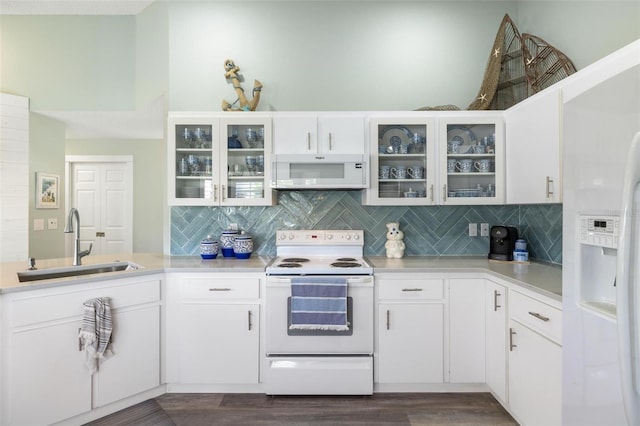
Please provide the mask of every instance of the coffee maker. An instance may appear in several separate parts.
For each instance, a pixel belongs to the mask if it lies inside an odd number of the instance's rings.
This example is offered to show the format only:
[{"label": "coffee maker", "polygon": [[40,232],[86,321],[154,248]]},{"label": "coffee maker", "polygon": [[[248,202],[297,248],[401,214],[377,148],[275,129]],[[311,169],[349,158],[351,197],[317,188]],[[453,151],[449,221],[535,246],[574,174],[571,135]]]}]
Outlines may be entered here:
[{"label": "coffee maker", "polygon": [[518,238],[518,233],[516,227],[506,226],[492,226],[490,232],[490,252],[487,257],[490,259],[508,261],[513,261],[513,253],[515,249],[515,243]]}]

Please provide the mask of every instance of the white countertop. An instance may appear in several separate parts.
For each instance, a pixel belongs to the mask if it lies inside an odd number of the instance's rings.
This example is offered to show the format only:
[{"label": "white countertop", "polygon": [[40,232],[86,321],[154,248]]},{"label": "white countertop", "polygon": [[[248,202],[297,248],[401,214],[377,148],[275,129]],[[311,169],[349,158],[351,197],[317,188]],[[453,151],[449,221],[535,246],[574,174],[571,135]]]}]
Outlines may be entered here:
[{"label": "white countertop", "polygon": [[[204,260],[197,256],[166,256],[159,254],[137,253],[119,255],[89,256],[82,259],[83,265],[92,265],[112,262],[116,260],[132,262],[143,267],[142,269],[28,282],[18,282],[17,272],[26,270],[27,262],[0,263],[0,294],[4,293],[95,281],[100,281],[129,276],[168,272],[263,272],[272,258],[264,256],[252,256],[248,259],[225,258],[220,255],[216,259]],[[443,257],[411,256],[398,259],[391,259],[381,256],[366,257],[374,267],[374,273],[397,272],[435,272],[450,273],[458,270],[462,273],[485,273],[522,286],[556,300],[561,301],[562,289],[562,270],[560,266],[533,262],[527,264],[490,261],[483,257],[463,257],[451,256]],[[71,266],[71,258],[36,260],[38,269],[58,268]]]}]

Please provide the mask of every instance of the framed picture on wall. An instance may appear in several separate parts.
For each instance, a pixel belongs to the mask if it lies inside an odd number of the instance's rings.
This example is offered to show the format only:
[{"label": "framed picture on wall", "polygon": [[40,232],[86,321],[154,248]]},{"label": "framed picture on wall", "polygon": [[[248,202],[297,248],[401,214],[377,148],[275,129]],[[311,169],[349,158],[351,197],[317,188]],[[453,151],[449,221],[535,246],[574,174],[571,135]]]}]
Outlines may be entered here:
[{"label": "framed picture on wall", "polygon": [[37,172],[36,177],[36,189],[35,193],[36,201],[36,208],[41,209],[50,209],[59,207],[59,182],[60,180],[58,175],[42,172]]}]

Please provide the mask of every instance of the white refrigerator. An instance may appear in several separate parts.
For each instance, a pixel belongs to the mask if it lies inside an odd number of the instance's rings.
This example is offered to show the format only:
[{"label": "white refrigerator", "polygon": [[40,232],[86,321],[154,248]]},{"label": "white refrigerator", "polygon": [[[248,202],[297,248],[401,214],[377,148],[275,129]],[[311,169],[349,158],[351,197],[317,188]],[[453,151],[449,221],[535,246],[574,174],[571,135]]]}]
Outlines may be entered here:
[{"label": "white refrigerator", "polygon": [[640,425],[640,92],[640,39],[565,80],[562,90],[563,202],[563,425]]}]

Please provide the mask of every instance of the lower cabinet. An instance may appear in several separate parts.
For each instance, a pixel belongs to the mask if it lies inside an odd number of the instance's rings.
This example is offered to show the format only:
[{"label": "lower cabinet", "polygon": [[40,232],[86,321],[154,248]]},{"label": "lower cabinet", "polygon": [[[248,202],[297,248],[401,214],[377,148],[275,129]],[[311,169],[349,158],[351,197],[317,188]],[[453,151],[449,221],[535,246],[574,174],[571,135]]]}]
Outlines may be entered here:
[{"label": "lower cabinet", "polygon": [[197,273],[195,274],[172,274],[170,280],[173,293],[169,295],[171,304],[168,309],[170,313],[167,341],[167,381],[170,387],[184,385],[245,385],[258,384],[259,380],[260,303],[259,296],[264,274],[212,273]]},{"label": "lower cabinet", "polygon": [[376,383],[396,384],[409,383],[444,383],[444,283],[442,279],[416,276],[415,274],[379,274],[376,275],[377,323],[375,378]]},{"label": "lower cabinet", "polygon": [[[3,368],[6,373],[3,379],[3,402],[1,425],[38,425],[55,423],[90,411],[94,409],[156,387],[160,385],[160,278],[144,277],[114,280],[107,282],[75,285],[3,295]],[[97,373],[91,374],[85,365],[85,352],[79,350],[78,332],[81,326],[84,301],[95,297],[109,297],[112,309],[113,330],[111,348],[113,356],[101,362]]]},{"label": "lower cabinet", "polygon": [[508,400],[507,395],[507,288],[488,279],[485,283],[485,296],[484,300],[485,308],[485,333],[486,337],[485,364],[485,381],[495,396],[501,403],[506,404]]},{"label": "lower cabinet", "polygon": [[562,361],[561,334],[562,322],[560,309],[512,290],[510,294],[509,345],[509,409],[518,422],[524,425],[561,425],[562,391]]}]

